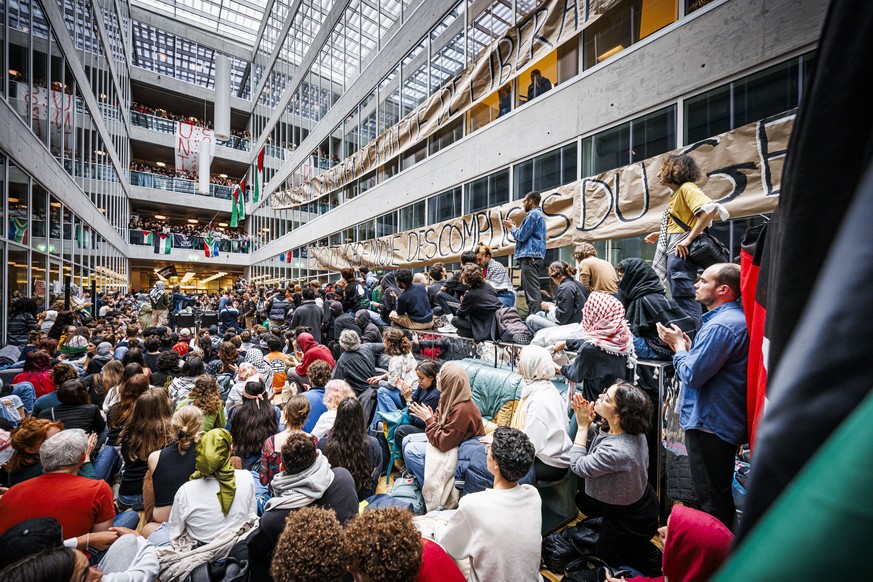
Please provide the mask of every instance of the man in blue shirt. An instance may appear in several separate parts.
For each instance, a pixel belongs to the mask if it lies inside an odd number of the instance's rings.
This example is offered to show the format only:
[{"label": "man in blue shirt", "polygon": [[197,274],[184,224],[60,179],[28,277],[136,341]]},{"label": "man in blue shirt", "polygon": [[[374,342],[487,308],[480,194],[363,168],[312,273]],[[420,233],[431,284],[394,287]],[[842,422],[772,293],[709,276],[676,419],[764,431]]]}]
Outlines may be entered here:
[{"label": "man in blue shirt", "polygon": [[[407,269],[401,269],[396,272],[397,285],[403,291],[397,298],[397,308],[388,315],[393,323],[401,327],[418,330],[427,330],[433,328],[433,315],[427,291],[423,285],[413,282],[413,273]],[[391,294],[397,294],[391,290]]]},{"label": "man in blue shirt", "polygon": [[514,257],[521,267],[521,282],[528,308],[528,313],[532,314],[540,311],[542,299],[540,287],[540,274],[546,250],[546,227],[544,214],[540,208],[541,196],[537,191],[530,191],[524,199],[524,209],[527,214],[519,227],[516,227],[514,222],[508,218],[503,221],[505,227],[509,229],[516,241],[516,245]]},{"label": "man in blue shirt", "polygon": [[702,325],[693,342],[675,324],[668,328],[658,324],[659,337],[676,352],[673,361],[677,376],[683,383],[683,397],[679,423],[685,431],[685,438],[694,490],[701,509],[714,516],[731,528],[735,515],[732,490],[735,455],[738,447],[748,441],[746,400],[749,339],[743,310],[737,301],[740,297],[740,269],[738,265],[723,263],[708,267],[695,285],[696,300],[709,310],[702,317]]}]

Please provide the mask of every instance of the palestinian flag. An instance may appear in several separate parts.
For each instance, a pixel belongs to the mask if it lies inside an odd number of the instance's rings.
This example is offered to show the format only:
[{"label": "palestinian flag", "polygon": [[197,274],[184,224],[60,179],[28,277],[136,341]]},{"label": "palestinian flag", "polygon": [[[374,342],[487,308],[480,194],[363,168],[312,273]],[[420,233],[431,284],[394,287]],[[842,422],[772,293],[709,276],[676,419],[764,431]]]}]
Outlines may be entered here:
[{"label": "palestinian flag", "polygon": [[90,230],[82,225],[77,225],[76,232],[76,236],[77,248],[83,249],[90,247],[90,243],[91,235]]},{"label": "palestinian flag", "polygon": [[18,243],[27,244],[28,224],[27,218],[11,217],[9,233],[9,239]]},{"label": "palestinian flag", "polygon": [[258,203],[260,198],[261,190],[263,186],[263,173],[265,149],[263,146],[258,155],[257,162],[257,169],[254,178],[254,185],[253,202]]},{"label": "palestinian flag", "polygon": [[219,257],[219,243],[217,239],[211,237],[209,238],[204,238],[204,249],[205,257],[208,258]]},{"label": "palestinian flag", "polygon": [[159,254],[170,254],[172,250],[173,246],[173,238],[171,234],[158,233],[158,244],[155,248],[155,252]]},{"label": "palestinian flag", "polygon": [[755,434],[758,421],[763,411],[766,393],[767,371],[764,355],[767,351],[764,336],[766,313],[769,260],[769,249],[767,236],[767,225],[747,229],[743,240],[740,253],[742,301],[750,340],[747,377],[747,412],[749,440],[754,450]]},{"label": "palestinian flag", "polygon": [[[873,230],[868,222],[873,210],[873,116],[867,115],[870,101],[862,83],[871,63],[858,60],[857,55],[873,53],[873,11],[862,0],[835,0],[830,3],[817,52],[815,66],[806,88],[790,140],[782,176],[780,201],[767,232],[771,262],[768,270],[766,315],[767,403],[758,426],[747,497],[737,539],[741,552],[746,541],[753,542],[756,524],[769,522],[768,511],[823,445],[870,393],[873,362],[868,349],[873,343],[873,330],[866,315],[873,312],[873,252]],[[840,524],[850,532],[866,513],[866,497],[844,496],[835,487],[818,487],[816,501],[843,501],[832,504],[824,503],[813,509],[829,507],[829,524]],[[821,542],[819,557],[837,551],[841,543],[812,521],[804,529]],[[871,441],[869,424],[855,436],[857,445]],[[870,477],[870,456],[855,469]],[[773,558],[772,562],[786,567],[790,560]],[[789,571],[782,571],[779,578],[791,578]],[[794,522],[788,522],[785,529],[796,529]],[[818,579],[814,572],[805,579]],[[839,461],[831,455],[833,466]]]},{"label": "palestinian flag", "polygon": [[141,232],[143,237],[144,244],[153,245],[155,240],[153,231],[142,230]]},{"label": "palestinian flag", "polygon": [[230,228],[236,228],[241,220],[245,218],[244,196],[245,178],[235,187],[233,192],[232,205],[232,211],[230,223]]}]

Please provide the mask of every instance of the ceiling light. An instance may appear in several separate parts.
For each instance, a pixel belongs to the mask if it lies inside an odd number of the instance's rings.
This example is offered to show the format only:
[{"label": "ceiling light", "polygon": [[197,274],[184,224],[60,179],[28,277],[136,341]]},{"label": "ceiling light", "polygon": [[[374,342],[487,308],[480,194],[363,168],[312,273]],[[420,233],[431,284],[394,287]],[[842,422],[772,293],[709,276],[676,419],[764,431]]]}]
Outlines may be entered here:
[{"label": "ceiling light", "polygon": [[157,162],[156,164],[157,166],[162,168],[166,166],[167,165],[163,162]]},{"label": "ceiling light", "polygon": [[217,224],[219,225],[217,226],[222,227],[227,227],[228,225],[227,223],[221,222]]},{"label": "ceiling light", "polygon": [[620,44],[606,51],[597,57],[598,62],[601,62],[615,55],[624,50],[625,47]]},{"label": "ceiling light", "polygon": [[98,208],[99,212],[100,212],[104,214],[106,213],[106,209],[104,208]]},{"label": "ceiling light", "polygon": [[187,223],[188,222],[192,224],[197,224],[199,222],[198,219],[187,219]]},{"label": "ceiling light", "polygon": [[166,216],[157,214],[153,217],[157,218],[155,219],[164,220],[166,219]]},{"label": "ceiling light", "polygon": [[221,173],[223,174],[219,174],[219,177],[225,179],[228,177],[228,176],[229,175]]},{"label": "ceiling light", "polygon": [[106,152],[102,150],[96,150],[95,153],[99,156],[107,155],[106,154]]},{"label": "ceiling light", "polygon": [[62,205],[58,202],[51,202],[50,205],[53,208],[60,208],[61,206]]},{"label": "ceiling light", "polygon": [[18,198],[10,197],[8,199],[9,202],[15,203],[19,202],[19,200]]}]

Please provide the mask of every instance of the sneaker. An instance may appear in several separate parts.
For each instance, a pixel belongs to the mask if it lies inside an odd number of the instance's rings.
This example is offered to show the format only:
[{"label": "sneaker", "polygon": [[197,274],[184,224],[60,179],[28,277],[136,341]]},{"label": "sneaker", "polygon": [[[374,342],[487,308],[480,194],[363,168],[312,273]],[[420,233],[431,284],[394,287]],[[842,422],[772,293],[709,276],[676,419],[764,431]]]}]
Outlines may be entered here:
[{"label": "sneaker", "polygon": [[440,333],[449,334],[456,334],[459,330],[454,326],[449,323],[449,324],[443,326],[437,329]]}]

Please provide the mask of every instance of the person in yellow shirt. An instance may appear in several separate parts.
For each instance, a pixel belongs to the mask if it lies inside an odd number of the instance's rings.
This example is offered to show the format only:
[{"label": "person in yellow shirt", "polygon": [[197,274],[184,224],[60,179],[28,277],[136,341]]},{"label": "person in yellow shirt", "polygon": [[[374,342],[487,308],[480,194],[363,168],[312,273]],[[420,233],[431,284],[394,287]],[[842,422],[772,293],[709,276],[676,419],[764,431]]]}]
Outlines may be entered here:
[{"label": "person in yellow shirt", "polygon": [[[701,305],[695,301],[695,284],[699,267],[688,255],[691,242],[710,225],[717,213],[723,220],[728,217],[727,211],[720,205],[713,202],[695,183],[700,177],[701,173],[694,158],[686,154],[668,155],[658,174],[659,183],[672,191],[658,232],[649,234],[645,239],[648,244],[658,244],[653,266],[661,278],[669,281],[672,297],[685,312],[699,324],[702,313]],[[687,231],[675,219],[685,224],[691,231]]]}]

